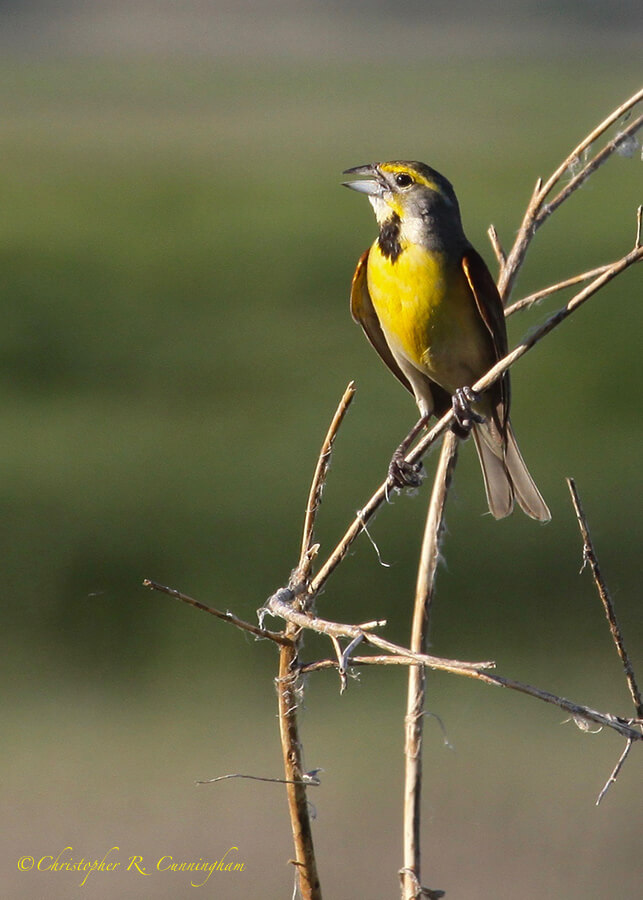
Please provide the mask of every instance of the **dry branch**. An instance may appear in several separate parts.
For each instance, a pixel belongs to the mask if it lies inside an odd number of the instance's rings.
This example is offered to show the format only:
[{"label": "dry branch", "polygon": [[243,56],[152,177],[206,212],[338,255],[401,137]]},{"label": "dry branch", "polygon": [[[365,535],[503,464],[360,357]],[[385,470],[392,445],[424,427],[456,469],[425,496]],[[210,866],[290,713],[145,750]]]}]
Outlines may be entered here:
[{"label": "dry branch", "polygon": [[[613,603],[600,569],[596,552],[590,535],[589,528],[574,479],[568,477],[567,481],[583,542],[583,564],[581,571],[589,564],[597,591],[604,609],[612,638],[623,667],[628,686],[637,715],[639,729],[643,727],[643,704],[633,667],[626,649],[620,626],[617,620]],[[628,735],[625,747],[606,783],[598,795],[596,805],[600,804],[609,789],[615,782],[628,756],[635,739]],[[641,210],[639,207],[639,224]]]},{"label": "dry branch", "polygon": [[[298,725],[298,708],[301,685],[297,668],[301,639],[301,629],[296,623],[288,620],[285,632],[289,644],[280,646],[279,659],[279,675],[276,681],[281,742],[290,817],[295,853],[296,887],[304,900],[321,900],[321,889],[316,863],[302,754]],[[308,588],[311,566],[317,550],[313,542],[315,520],[319,507],[335,438],[356,390],[351,381],[344,393],[324,439],[313,476],[306,509],[299,562],[291,577],[291,584],[296,585],[298,590],[291,590],[291,604],[302,616],[310,603]]]},{"label": "dry branch", "polygon": [[303,532],[299,564],[297,568],[297,579],[302,580],[307,579],[316,550],[313,541],[315,520],[321,501],[324,484],[330,463],[333,445],[338,432],[355,393],[354,383],[350,382],[345,391],[330,425],[320,451],[312,481],[307,504]]},{"label": "dry branch", "polygon": [[596,806],[600,805],[611,785],[615,783],[618,776],[628,756],[633,744],[632,738],[628,738],[624,749],[607,781],[597,797]]},{"label": "dry branch", "polygon": [[274,632],[244,621],[228,611],[224,612],[209,606],[179,591],[160,584],[149,579],[143,580],[143,586],[148,587],[152,590],[166,594],[224,621],[259,638],[265,638],[284,646],[290,646],[293,642],[280,632]]},{"label": "dry branch", "polygon": [[[437,657],[423,653],[415,653],[407,648],[387,640],[372,632],[372,628],[386,624],[381,622],[355,625],[332,622],[309,613],[301,612],[292,605],[293,593],[288,589],[281,589],[267,600],[260,613],[268,612],[301,629],[306,629],[331,638],[354,640],[358,638],[363,642],[395,656],[406,657],[417,663],[427,666],[432,669],[460,674],[465,671],[475,672],[496,666],[493,661],[475,662],[467,662]],[[300,663],[299,670],[304,668]]]},{"label": "dry branch", "polygon": [[[393,656],[366,656],[352,657],[350,665],[357,666],[380,665],[399,665],[414,666],[420,663],[430,668],[522,693],[557,707],[569,714],[576,723],[591,722],[601,727],[608,728],[635,742],[643,741],[643,734],[636,730],[636,722],[632,719],[601,712],[525,683],[486,671],[482,668],[476,669],[467,664],[461,666],[446,664],[439,658],[430,661],[422,654],[414,654],[408,650]],[[307,663],[301,665],[300,670],[303,674],[329,669],[336,669],[338,665],[337,660],[328,658]]]},{"label": "dry branch", "polygon": [[[603,727],[610,728],[635,741],[643,740],[643,735],[632,727],[632,720],[607,713],[602,713],[549,692],[490,672],[485,670],[495,667],[495,662],[475,663],[437,657],[414,651],[384,639],[361,626],[333,622],[308,613],[303,613],[295,609],[289,599],[292,595],[288,589],[282,589],[267,600],[263,610],[279,617],[300,629],[306,629],[324,636],[353,640],[358,637],[365,643],[391,654],[388,658],[379,656],[369,657],[351,657],[351,665],[375,664],[422,665],[437,671],[443,671],[523,693],[545,702],[555,705],[569,713],[575,720],[592,722]],[[329,659],[297,665],[298,673],[309,673],[320,669],[339,668],[340,662],[336,659]],[[383,623],[368,623],[369,626]]]},{"label": "dry branch", "polygon": [[[422,747],[426,684],[426,666],[413,666],[409,668],[408,680],[404,754],[405,758],[403,848],[404,863],[401,872],[401,887],[403,899],[410,900],[418,896],[418,887],[421,883],[421,845]],[[410,648],[414,653],[424,653],[428,643],[431,615],[447,497],[457,459],[459,440],[450,430],[445,436],[436,472],[427,516],[418,572],[411,633]],[[420,888],[425,894],[428,889]]]},{"label": "dry branch", "polygon": [[281,646],[279,654],[279,673],[277,685],[279,724],[287,794],[295,854],[295,877],[302,900],[321,900],[321,887],[316,864],[309,807],[307,799],[307,791],[298,726],[297,713],[299,702],[299,676],[296,670],[298,646],[296,639],[299,629],[289,624],[285,632],[292,640],[291,646]]},{"label": "dry branch", "polygon": [[624,669],[626,679],[636,712],[638,718],[643,720],[643,702],[632,664],[626,649],[621,629],[617,619],[612,599],[602,575],[593,543],[590,535],[587,521],[574,479],[569,477],[567,481],[583,542],[583,567],[589,565],[608,623],[611,635]]},{"label": "dry branch", "polygon": [[590,162],[584,168],[551,203],[545,206],[546,198],[565,175],[578,161],[589,147],[609,129],[614,123],[627,114],[643,99],[643,89],[636,93],[615,110],[580,142],[544,183],[540,178],[536,184],[512,249],[508,255],[498,282],[498,289],[505,302],[509,297],[529,246],[537,230],[559,205],[571,195],[599,165],[604,164],[626,138],[635,133],[643,124],[643,117],[639,118],[626,129],[627,135],[623,132],[602,151]]},{"label": "dry branch", "polygon": [[609,270],[611,263],[593,269],[569,278],[535,292],[515,302],[505,309],[505,317],[508,318],[516,312],[526,309],[557,292],[600,275]]}]

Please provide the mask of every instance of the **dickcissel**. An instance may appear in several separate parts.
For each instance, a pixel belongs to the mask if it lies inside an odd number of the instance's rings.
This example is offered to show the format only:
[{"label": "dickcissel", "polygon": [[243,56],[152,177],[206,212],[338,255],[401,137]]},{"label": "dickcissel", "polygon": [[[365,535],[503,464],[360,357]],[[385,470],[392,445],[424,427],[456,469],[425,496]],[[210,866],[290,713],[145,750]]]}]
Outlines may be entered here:
[{"label": "dickcissel", "polygon": [[498,519],[511,513],[515,499],[527,515],[544,523],[551,515],[523,460],[509,420],[510,381],[508,372],[483,394],[475,394],[470,387],[508,352],[504,309],[494,281],[486,265],[464,234],[457,197],[450,182],[431,167],[417,161],[395,161],[349,168],[343,174],[367,176],[366,180],[345,182],[345,186],[369,196],[379,227],[379,236],[359,260],[352,284],[350,310],[369,340],[396,377],[415,397],[422,419],[394,455],[388,472],[397,487],[419,482],[418,474],[403,458],[413,438],[421,431],[433,413],[440,417],[452,406],[455,416],[454,430],[462,436],[472,433],[480,461],[490,512]]}]

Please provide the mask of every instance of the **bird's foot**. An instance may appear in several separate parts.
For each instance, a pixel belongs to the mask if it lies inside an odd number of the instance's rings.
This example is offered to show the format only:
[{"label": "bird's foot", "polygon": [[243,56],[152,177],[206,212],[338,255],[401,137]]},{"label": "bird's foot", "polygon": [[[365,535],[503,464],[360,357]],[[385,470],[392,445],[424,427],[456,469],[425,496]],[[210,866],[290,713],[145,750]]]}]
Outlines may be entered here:
[{"label": "bird's foot", "polygon": [[391,459],[388,469],[388,484],[398,491],[408,487],[418,488],[425,476],[422,462],[410,463],[404,459],[413,442],[427,425],[432,414],[428,413],[421,417],[395,451]]},{"label": "bird's foot", "polygon": [[415,488],[419,487],[425,477],[424,468],[422,462],[414,463],[410,463],[405,460],[405,453],[400,446],[394,453],[389,464],[388,471],[388,481],[393,488],[400,490],[408,487]]},{"label": "bird's foot", "polygon": [[465,386],[456,390],[452,398],[452,407],[454,414],[455,420],[452,426],[453,432],[460,438],[465,439],[468,437],[473,426],[477,423],[481,423],[485,421],[484,417],[473,410],[472,405],[480,402],[481,396],[478,392],[474,391],[469,387]]}]

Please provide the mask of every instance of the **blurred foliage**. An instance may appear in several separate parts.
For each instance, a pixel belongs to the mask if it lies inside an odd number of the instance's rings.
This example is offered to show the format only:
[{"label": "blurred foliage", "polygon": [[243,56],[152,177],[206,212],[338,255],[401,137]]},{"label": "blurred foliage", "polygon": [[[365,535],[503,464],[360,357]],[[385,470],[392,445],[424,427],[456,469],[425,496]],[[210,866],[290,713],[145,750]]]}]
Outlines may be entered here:
[{"label": "blurred foliage", "polygon": [[[389,454],[415,417],[414,406],[384,369],[350,320],[346,301],[354,264],[376,231],[368,205],[338,187],[343,167],[394,156],[426,159],[456,184],[470,237],[492,263],[485,231],[491,220],[508,246],[536,176],[545,175],[584,134],[637,86],[629,65],[588,65],[446,62],[405,65],[218,65],[209,61],[5,60],[0,64],[1,152],[0,296],[5,318],[0,340],[2,444],[0,502],[9,661],[19,662],[28,643],[40,647],[40,664],[89,677],[165,670],[189,645],[191,658],[229,657],[240,637],[139,587],[147,575],[249,617],[294,565],[306,492],[321,438],[345,383],[355,378],[359,393],[338,441],[318,527],[323,555],[382,477]],[[635,625],[633,600],[638,556],[640,419],[632,416],[638,357],[640,272],[629,271],[514,368],[514,422],[526,458],[554,513],[553,524],[541,529],[518,513],[503,523],[490,521],[472,448],[464,448],[451,503],[434,636],[438,652],[488,657],[507,645],[540,653],[558,633],[580,647],[604,637],[590,582],[577,578],[581,547],[562,478],[575,475],[628,631]],[[616,156],[538,235],[517,290],[525,292],[622,254],[632,243],[641,162]],[[379,516],[371,531],[391,569],[381,569],[367,540],[361,540],[322,598],[324,614],[346,620],[388,616],[392,634],[403,640],[427,493],[426,485],[418,499],[399,498]],[[559,297],[509,324],[513,341],[561,302]]]}]

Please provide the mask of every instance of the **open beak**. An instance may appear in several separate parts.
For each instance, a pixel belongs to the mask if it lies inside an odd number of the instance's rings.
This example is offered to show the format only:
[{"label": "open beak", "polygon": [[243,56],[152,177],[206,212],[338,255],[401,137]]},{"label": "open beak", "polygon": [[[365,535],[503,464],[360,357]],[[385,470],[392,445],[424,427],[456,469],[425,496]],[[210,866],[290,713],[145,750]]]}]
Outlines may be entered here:
[{"label": "open beak", "polygon": [[388,188],[379,174],[375,165],[370,164],[354,167],[346,170],[341,174],[348,175],[370,175],[376,177],[365,180],[342,182],[343,186],[369,196],[378,197],[382,197],[385,192]]}]

